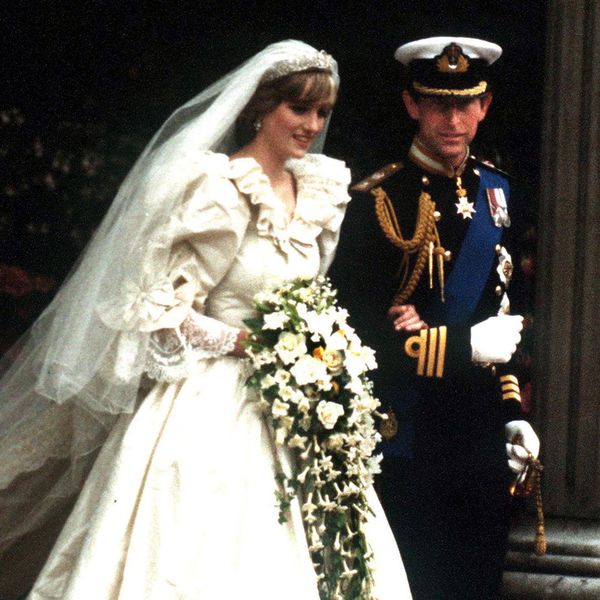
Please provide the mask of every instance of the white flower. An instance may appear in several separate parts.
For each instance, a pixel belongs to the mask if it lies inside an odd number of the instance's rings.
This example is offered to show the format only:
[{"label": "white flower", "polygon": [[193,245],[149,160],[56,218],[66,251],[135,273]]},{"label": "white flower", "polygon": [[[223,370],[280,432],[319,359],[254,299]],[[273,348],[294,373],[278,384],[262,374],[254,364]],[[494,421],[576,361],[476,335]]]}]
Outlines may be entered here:
[{"label": "white flower", "polygon": [[371,413],[379,407],[380,403],[379,401],[368,393],[363,388],[362,392],[353,397],[350,403],[352,408],[360,413],[366,412]]},{"label": "white flower", "polygon": [[260,384],[262,389],[267,389],[277,384],[276,380],[274,379],[272,375],[268,374],[261,380],[261,384]]},{"label": "white flower", "polygon": [[309,399],[306,396],[302,395],[298,402],[298,411],[306,416],[309,412],[311,407]]},{"label": "white flower", "polygon": [[305,445],[308,439],[307,437],[298,435],[299,434],[294,434],[288,441],[288,448],[298,448],[303,450],[305,449]]},{"label": "white flower", "polygon": [[344,358],[342,354],[339,350],[326,347],[322,355],[322,360],[326,365],[328,370],[335,376],[341,374],[343,370],[343,362]]},{"label": "white flower", "polygon": [[290,380],[291,376],[289,372],[289,371],[280,368],[275,371],[274,377],[277,383],[281,386],[287,384]]},{"label": "white flower", "polygon": [[309,493],[305,502],[302,507],[302,511],[307,513],[310,514],[314,512],[318,508],[312,501],[313,494]]},{"label": "white flower", "polygon": [[320,459],[319,462],[319,466],[321,470],[326,470],[328,471],[334,468],[334,466],[333,461],[331,456],[322,454]]},{"label": "white flower", "polygon": [[312,339],[317,342],[319,338],[328,339],[332,334],[335,316],[332,312],[325,312],[319,313],[315,311],[307,311],[303,317],[307,324],[309,331],[312,332]]},{"label": "white flower", "polygon": [[347,435],[342,433],[334,433],[326,438],[324,444],[327,449],[331,451],[336,452],[342,449],[347,439]]},{"label": "white flower", "polygon": [[298,385],[305,385],[310,383],[323,382],[329,380],[325,364],[321,361],[309,355],[304,355],[299,358],[295,364],[291,367],[290,371],[295,380]]},{"label": "white flower", "polygon": [[298,392],[291,387],[286,385],[280,388],[279,393],[280,398],[286,402],[293,402],[297,403],[296,397]]},{"label": "white flower", "polygon": [[289,405],[278,398],[276,398],[273,403],[272,408],[272,413],[274,417],[280,417],[287,416],[289,411]]},{"label": "white flower", "polygon": [[354,394],[358,396],[362,394],[364,390],[364,386],[363,381],[358,375],[353,375],[344,387],[349,390]]},{"label": "white flower", "polygon": [[263,366],[271,364],[276,361],[276,356],[272,352],[267,349],[256,352],[249,347],[246,350],[246,351],[252,361],[252,363],[255,367],[259,369]]},{"label": "white flower", "polygon": [[321,400],[316,408],[317,415],[320,421],[326,429],[333,429],[340,416],[344,415],[344,407],[338,403],[329,401]]},{"label": "white flower", "polygon": [[358,376],[369,370],[375,369],[376,365],[374,351],[367,347],[359,347],[361,348],[352,347],[345,355],[345,366],[347,371],[350,376]]},{"label": "white flower", "polygon": [[332,350],[346,350],[348,347],[348,340],[343,329],[339,329],[330,335],[326,340],[328,348]]},{"label": "white flower", "polygon": [[367,463],[367,467],[370,473],[374,475],[381,473],[381,462],[383,458],[383,454],[376,454],[378,455],[373,455],[368,459]]},{"label": "white flower", "polygon": [[291,332],[284,331],[279,335],[278,340],[274,347],[274,349],[284,364],[291,364],[299,357],[305,354],[307,350],[306,345],[306,337],[302,334],[295,334]]},{"label": "white flower", "polygon": [[263,316],[263,328],[266,329],[273,329],[271,330],[283,329],[288,321],[288,316],[282,311],[276,311],[278,312],[268,313]]},{"label": "white flower", "polygon": [[336,320],[337,324],[341,327],[347,325],[347,320],[349,316],[349,314],[347,310],[343,308],[338,308],[336,316]]}]

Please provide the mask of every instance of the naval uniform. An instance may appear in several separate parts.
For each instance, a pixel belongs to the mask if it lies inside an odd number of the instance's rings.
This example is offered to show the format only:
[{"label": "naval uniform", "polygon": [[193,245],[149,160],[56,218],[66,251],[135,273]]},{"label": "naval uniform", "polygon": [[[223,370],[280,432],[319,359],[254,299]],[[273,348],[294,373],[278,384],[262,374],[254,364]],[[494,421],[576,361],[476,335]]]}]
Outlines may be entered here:
[{"label": "naval uniform", "polygon": [[[513,239],[516,227],[509,225],[516,197],[505,174],[469,156],[458,175],[431,159],[416,140],[404,160],[388,165],[354,187],[355,194],[346,215],[335,261],[329,273],[341,304],[350,310],[350,321],[364,341],[376,350],[378,368],[373,376],[376,393],[390,417],[383,425],[388,437],[380,446],[385,458],[377,489],[398,542],[416,600],[475,599],[490,600],[499,594],[508,528],[511,474],[506,463],[504,424],[522,417],[517,361],[502,365],[477,366],[471,360],[470,327],[502,311],[518,313],[519,277],[512,264],[519,264]],[[406,275],[402,266],[407,255],[390,240],[390,233],[376,213],[374,197],[387,197],[388,228],[393,220],[406,241],[415,235],[419,201],[424,192],[435,204],[435,225],[439,239],[430,243],[421,277],[409,297],[401,301],[413,305],[430,328],[415,332],[395,332],[386,314]],[[408,278],[414,268],[416,253],[408,256]]]}]

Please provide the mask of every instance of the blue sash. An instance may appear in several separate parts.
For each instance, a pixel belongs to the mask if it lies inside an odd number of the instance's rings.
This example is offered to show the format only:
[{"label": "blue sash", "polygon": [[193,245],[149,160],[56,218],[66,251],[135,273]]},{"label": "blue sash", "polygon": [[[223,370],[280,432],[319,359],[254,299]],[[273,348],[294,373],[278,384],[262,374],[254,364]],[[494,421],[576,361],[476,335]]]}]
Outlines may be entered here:
[{"label": "blue sash", "polygon": [[489,210],[486,189],[491,188],[502,188],[508,204],[509,194],[509,182],[504,176],[480,166],[480,184],[475,204],[475,213],[470,224],[453,268],[445,283],[445,303],[437,299],[427,312],[428,316],[433,316],[436,321],[451,325],[467,323],[476,309],[489,276],[495,254],[495,247],[502,239],[502,227],[497,227],[494,223]]}]

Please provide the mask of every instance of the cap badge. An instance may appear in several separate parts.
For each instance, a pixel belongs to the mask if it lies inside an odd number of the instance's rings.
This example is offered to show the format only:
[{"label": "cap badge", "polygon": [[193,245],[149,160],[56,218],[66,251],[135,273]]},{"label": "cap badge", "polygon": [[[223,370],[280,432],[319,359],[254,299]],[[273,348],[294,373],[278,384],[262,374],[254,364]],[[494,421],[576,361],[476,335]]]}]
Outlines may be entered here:
[{"label": "cap badge", "polygon": [[436,57],[436,62],[437,70],[442,73],[464,73],[468,71],[469,67],[469,61],[466,55],[462,51],[461,47],[455,43],[452,43],[444,48],[441,55]]}]

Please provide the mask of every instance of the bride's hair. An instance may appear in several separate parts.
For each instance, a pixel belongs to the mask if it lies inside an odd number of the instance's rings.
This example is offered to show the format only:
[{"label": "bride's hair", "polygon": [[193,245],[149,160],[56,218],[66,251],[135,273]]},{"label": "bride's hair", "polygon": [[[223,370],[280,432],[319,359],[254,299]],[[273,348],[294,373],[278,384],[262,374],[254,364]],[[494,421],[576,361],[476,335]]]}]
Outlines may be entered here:
[{"label": "bride's hair", "polygon": [[240,114],[235,125],[235,138],[237,146],[241,147],[250,142],[256,134],[254,124],[276,108],[282,101],[293,102],[300,102],[308,104],[330,100],[332,105],[336,102],[337,86],[332,76],[331,71],[322,69],[311,69],[305,71],[292,73],[260,84],[247,104]]}]

